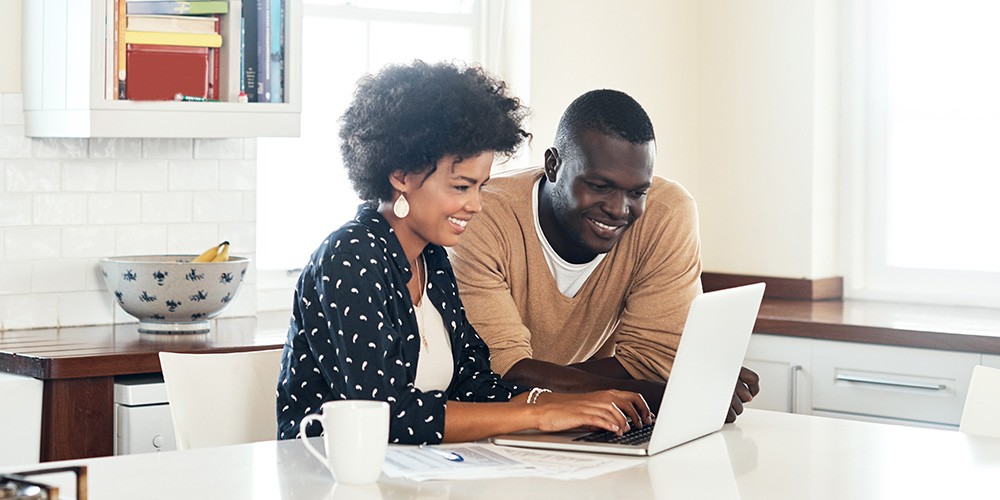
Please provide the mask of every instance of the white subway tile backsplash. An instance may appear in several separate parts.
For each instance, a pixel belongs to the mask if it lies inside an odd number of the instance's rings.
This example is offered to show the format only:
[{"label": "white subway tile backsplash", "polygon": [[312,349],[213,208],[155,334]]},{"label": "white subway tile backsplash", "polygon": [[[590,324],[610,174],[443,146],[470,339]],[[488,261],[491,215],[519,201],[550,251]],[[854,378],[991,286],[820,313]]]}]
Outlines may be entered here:
[{"label": "white subway tile backsplash", "polygon": [[111,296],[108,292],[89,291],[91,292],[64,293],[59,295],[57,307],[59,325],[64,327],[69,326],[79,326],[113,323],[114,313]]},{"label": "white subway tile backsplash", "polygon": [[18,161],[16,162],[7,162],[5,170],[5,192],[51,192],[60,190],[60,163],[55,161]]},{"label": "white subway tile backsplash", "polygon": [[86,279],[85,277],[86,271],[89,267],[90,261],[66,259],[47,259],[32,262],[31,293],[64,292],[81,291],[85,290]]},{"label": "white subway tile backsplash", "polygon": [[121,256],[134,255],[167,254],[168,225],[156,225],[144,224],[146,225],[119,226],[116,238],[116,247],[113,255]]},{"label": "white subway tile backsplash", "polygon": [[116,230],[115,226],[83,226],[81,227],[68,227],[63,229],[62,246],[62,258],[99,258],[113,255],[115,252]]},{"label": "white subway tile backsplash", "polygon": [[254,161],[240,160],[224,160],[219,162],[219,190],[256,190],[256,165]]},{"label": "white subway tile backsplash", "polygon": [[60,193],[58,194],[39,194],[34,196],[32,219],[33,224],[37,226],[58,225],[75,225],[87,223],[87,194],[72,194]]},{"label": "white subway tile backsplash", "polygon": [[62,165],[62,191],[106,191],[113,190],[115,186],[116,171],[114,162],[67,162]]},{"label": "white subway tile backsplash", "polygon": [[220,237],[218,224],[188,224],[169,225],[167,232],[167,254],[200,254],[213,245],[217,245],[226,238]]},{"label": "white subway tile backsplash", "polygon": [[26,294],[31,292],[32,271],[32,262],[0,261],[0,295],[21,294]]},{"label": "white subway tile backsplash", "polygon": [[89,141],[89,157],[92,159],[137,159],[142,157],[142,139],[120,138],[91,138]]},{"label": "white subway tile backsplash", "polygon": [[42,138],[40,139],[32,139],[32,157],[37,158],[82,159],[87,157],[88,147],[88,140],[81,138]]},{"label": "white subway tile backsplash", "polygon": [[250,222],[256,221],[257,203],[256,191],[243,192],[243,220]]},{"label": "white subway tile backsplash", "polygon": [[32,220],[32,196],[27,194],[20,194],[2,193],[0,196],[0,226],[13,226],[30,225]]},{"label": "white subway tile backsplash", "polygon": [[252,138],[248,139],[244,139],[243,146],[243,159],[250,160],[256,160],[257,150],[257,139]]},{"label": "white subway tile backsplash", "polygon": [[141,219],[141,195],[137,193],[101,193],[88,195],[88,224],[138,224]]},{"label": "white subway tile backsplash", "polygon": [[0,159],[31,158],[31,140],[23,136],[23,134],[0,134]]},{"label": "white subway tile backsplash", "polygon": [[243,154],[244,145],[242,139],[194,139],[194,157],[198,159],[225,159],[238,158]]},{"label": "white subway tile backsplash", "polygon": [[58,326],[57,306],[58,294],[54,293],[43,294],[10,295],[4,296],[0,306],[0,315],[3,319],[3,329],[12,329],[33,328],[43,326]]},{"label": "white subway tile backsplash", "polygon": [[128,191],[149,192],[166,191],[168,187],[168,165],[166,161],[128,161],[116,163],[116,191]]},{"label": "white subway tile backsplash", "polygon": [[184,223],[192,221],[192,194],[184,192],[168,192],[164,193],[143,193],[141,201],[142,223]]},{"label": "white subway tile backsplash", "polygon": [[[108,292],[97,263],[101,257],[156,254],[195,254],[227,238],[233,243],[232,254],[253,258],[256,250],[256,139],[166,139],[80,138],[38,139],[24,137],[22,94],[0,94],[0,330],[136,322],[134,318],[119,308]],[[252,263],[240,294],[222,315],[230,317],[256,314],[256,271]]]},{"label": "white subway tile backsplash", "polygon": [[198,222],[206,222],[210,221],[227,222],[241,221],[243,217],[242,196],[239,192],[216,192],[197,192],[193,194],[193,221]]},{"label": "white subway tile backsplash", "polygon": [[159,158],[166,159],[193,159],[193,139],[142,139],[142,158],[153,159]]},{"label": "white subway tile backsplash", "polygon": [[231,245],[230,252],[242,256],[249,256],[256,253],[256,225],[253,223],[220,223],[219,230],[220,239],[230,241]]},{"label": "white subway tile backsplash", "polygon": [[60,228],[50,227],[17,227],[6,229],[4,235],[4,258],[8,260],[49,259],[60,258],[62,237]]},{"label": "white subway tile backsplash", "polygon": [[171,191],[215,191],[219,189],[219,182],[220,178],[218,161],[172,161],[169,166],[168,174],[169,180],[168,186]]}]

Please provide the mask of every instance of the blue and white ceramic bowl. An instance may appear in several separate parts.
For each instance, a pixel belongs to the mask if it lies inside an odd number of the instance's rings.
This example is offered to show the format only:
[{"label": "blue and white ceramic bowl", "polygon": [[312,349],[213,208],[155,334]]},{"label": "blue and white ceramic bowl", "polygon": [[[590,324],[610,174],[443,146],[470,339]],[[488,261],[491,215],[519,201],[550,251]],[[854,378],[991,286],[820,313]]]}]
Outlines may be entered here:
[{"label": "blue and white ceramic bowl", "polygon": [[207,333],[210,328],[209,319],[214,318],[235,298],[243,282],[250,258],[231,256],[227,262],[192,263],[195,255],[152,255],[148,256],[127,256],[103,258],[99,264],[108,289],[123,310],[140,320],[139,331],[145,333]]}]

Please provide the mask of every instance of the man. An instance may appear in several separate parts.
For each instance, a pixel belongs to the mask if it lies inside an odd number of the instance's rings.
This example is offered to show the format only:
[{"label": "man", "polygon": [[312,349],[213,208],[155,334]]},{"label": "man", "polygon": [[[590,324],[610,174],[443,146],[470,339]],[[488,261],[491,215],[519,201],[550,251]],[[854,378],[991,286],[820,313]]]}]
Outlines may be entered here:
[{"label": "man", "polygon": [[[654,176],[655,142],[650,118],[635,100],[619,91],[599,90],[586,93],[571,103],[560,120],[554,147],[545,150],[543,167],[495,177],[483,191],[484,212],[467,226],[466,235],[450,254],[469,320],[490,347],[492,368],[506,379],[519,384],[569,391],[609,389],[629,390],[643,394],[652,410],[658,409],[691,301],[702,292],[700,246],[696,206],[690,194],[679,184]],[[726,421],[732,422],[759,390],[757,374],[743,367]]]}]

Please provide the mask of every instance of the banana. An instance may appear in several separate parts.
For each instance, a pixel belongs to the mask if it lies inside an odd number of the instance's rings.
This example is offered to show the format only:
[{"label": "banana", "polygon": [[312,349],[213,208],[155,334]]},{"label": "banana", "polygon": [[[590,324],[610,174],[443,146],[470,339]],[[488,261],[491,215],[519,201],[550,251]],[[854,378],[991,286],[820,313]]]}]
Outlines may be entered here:
[{"label": "banana", "polygon": [[229,248],[230,244],[226,241],[221,244],[221,249],[216,257],[211,262],[227,262],[229,259]]},{"label": "banana", "polygon": [[197,263],[223,261],[228,261],[228,249],[230,244],[227,240],[218,245],[210,248],[191,261]]}]

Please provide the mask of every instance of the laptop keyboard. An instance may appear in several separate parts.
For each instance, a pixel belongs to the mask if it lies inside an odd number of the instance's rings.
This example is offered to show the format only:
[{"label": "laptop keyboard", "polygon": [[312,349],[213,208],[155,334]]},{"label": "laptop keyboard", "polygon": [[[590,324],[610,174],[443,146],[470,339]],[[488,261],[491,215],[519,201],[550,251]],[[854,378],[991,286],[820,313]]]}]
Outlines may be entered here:
[{"label": "laptop keyboard", "polygon": [[612,432],[604,430],[594,432],[575,438],[574,441],[578,441],[604,443],[628,445],[635,446],[645,444],[650,440],[653,429],[653,425],[645,425],[647,426],[631,430],[619,436]]}]

